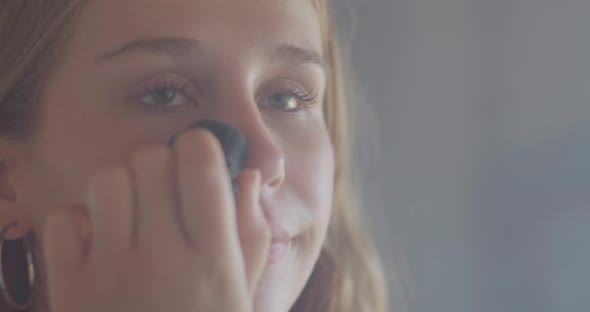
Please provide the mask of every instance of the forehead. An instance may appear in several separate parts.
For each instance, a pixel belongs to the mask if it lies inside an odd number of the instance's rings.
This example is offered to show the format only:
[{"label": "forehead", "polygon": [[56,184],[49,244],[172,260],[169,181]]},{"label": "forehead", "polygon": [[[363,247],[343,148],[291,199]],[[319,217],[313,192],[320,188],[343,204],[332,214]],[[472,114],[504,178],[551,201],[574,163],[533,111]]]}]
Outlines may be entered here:
[{"label": "forehead", "polygon": [[257,47],[270,49],[280,42],[286,42],[313,49],[321,54],[321,39],[319,22],[312,0],[91,0],[81,16],[79,26],[76,31],[75,40],[87,50],[95,50],[99,51],[119,46],[133,39],[166,36],[184,37],[197,39],[205,45],[220,45],[220,48],[236,49]]}]

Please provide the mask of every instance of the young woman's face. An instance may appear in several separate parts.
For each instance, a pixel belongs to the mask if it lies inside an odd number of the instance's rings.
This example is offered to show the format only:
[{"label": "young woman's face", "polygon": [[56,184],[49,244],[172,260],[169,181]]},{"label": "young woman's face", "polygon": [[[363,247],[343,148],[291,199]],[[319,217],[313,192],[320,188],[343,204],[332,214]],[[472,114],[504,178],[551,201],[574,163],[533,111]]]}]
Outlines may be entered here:
[{"label": "young woman's face", "polygon": [[44,217],[48,211],[78,203],[85,204],[87,182],[96,170],[127,163],[138,148],[151,143],[165,143],[176,132],[201,119],[217,119],[241,128],[249,143],[246,167],[260,169],[262,177],[261,205],[268,216],[285,227],[295,239],[288,257],[266,268],[256,294],[256,311],[287,311],[301,291],[315,263],[325,236],[331,208],[334,159],[322,109],[327,74],[322,65],[320,27],[312,1],[240,0],[102,0],[92,2],[84,11],[59,65],[48,81],[43,96],[43,122],[40,133],[31,144],[27,158],[27,191],[23,203],[31,212],[36,233],[40,235]]}]

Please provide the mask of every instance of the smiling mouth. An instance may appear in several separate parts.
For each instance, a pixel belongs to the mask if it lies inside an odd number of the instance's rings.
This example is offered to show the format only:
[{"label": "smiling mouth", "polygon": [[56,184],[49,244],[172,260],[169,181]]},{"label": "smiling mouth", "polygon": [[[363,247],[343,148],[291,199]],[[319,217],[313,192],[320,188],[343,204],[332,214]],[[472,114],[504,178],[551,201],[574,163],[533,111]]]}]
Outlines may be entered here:
[{"label": "smiling mouth", "polygon": [[292,247],[292,237],[287,231],[284,227],[275,223],[271,225],[272,236],[268,256],[268,264],[275,264],[283,260],[289,253]]},{"label": "smiling mouth", "polygon": [[281,262],[289,253],[291,249],[291,240],[287,241],[289,242],[272,242],[270,248],[269,247],[268,259],[267,263],[270,264],[275,264]]}]

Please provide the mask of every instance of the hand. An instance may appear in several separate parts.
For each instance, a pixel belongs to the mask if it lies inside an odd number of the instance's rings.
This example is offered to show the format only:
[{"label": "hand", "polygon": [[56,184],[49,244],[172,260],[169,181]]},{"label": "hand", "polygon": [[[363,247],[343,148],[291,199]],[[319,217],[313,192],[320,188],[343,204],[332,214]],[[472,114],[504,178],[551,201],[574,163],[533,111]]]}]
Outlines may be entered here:
[{"label": "hand", "polygon": [[[51,310],[58,312],[148,312],[191,311],[252,312],[252,298],[258,281],[266,264],[271,233],[259,204],[260,173],[246,168],[238,178],[239,193],[235,203],[220,144],[211,133],[203,129],[194,129],[180,135],[173,150],[163,146],[152,146],[138,152],[133,159],[130,170],[123,166],[97,173],[89,182],[87,207],[72,207],[57,211],[48,217],[44,233],[43,244],[48,277],[48,293]],[[85,226],[89,235],[84,239]]]}]

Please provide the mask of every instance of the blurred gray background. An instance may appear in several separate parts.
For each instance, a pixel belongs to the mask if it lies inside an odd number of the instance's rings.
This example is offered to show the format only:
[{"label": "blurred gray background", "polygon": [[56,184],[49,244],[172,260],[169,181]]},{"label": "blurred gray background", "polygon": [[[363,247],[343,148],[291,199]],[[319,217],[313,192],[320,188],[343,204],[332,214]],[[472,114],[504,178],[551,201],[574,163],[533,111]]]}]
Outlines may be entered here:
[{"label": "blurred gray background", "polygon": [[365,199],[370,226],[375,229],[391,280],[393,312],[497,312],[501,311],[538,312],[590,311],[590,0],[334,0],[334,14],[340,23],[343,34],[350,40],[353,65],[366,100],[355,104],[368,106],[377,118],[372,129],[379,134],[380,149],[359,152],[357,156],[367,188]]}]

